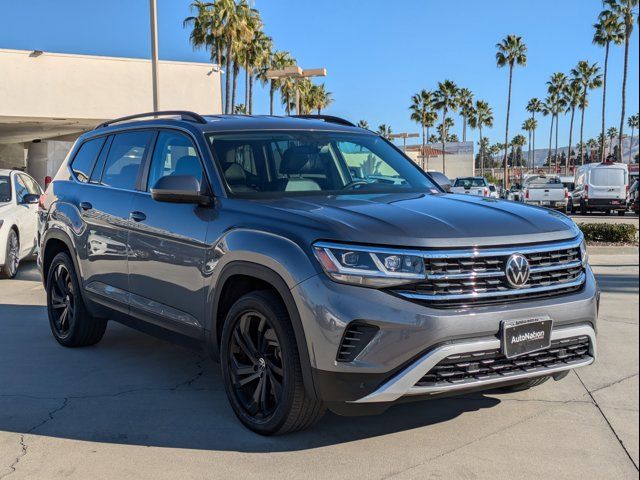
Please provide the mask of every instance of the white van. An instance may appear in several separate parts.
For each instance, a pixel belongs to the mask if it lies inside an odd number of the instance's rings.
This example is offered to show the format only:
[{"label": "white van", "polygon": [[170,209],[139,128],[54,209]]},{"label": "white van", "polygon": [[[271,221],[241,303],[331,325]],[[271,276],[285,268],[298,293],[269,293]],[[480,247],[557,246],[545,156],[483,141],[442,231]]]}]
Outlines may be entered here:
[{"label": "white van", "polygon": [[578,211],[582,214],[598,210],[608,214],[616,210],[620,216],[625,215],[626,205],[626,199],[629,186],[629,173],[627,164],[609,162],[585,164],[575,171],[575,188],[571,196],[572,211]]}]

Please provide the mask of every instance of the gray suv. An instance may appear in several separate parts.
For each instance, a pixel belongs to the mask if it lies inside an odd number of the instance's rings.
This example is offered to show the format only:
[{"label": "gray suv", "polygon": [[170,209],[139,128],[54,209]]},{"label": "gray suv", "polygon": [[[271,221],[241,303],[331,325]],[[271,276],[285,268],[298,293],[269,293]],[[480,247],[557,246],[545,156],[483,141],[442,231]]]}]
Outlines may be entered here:
[{"label": "gray suv", "polygon": [[310,427],[327,409],[345,415],[380,413],[397,401],[416,400],[494,388],[511,390],[533,387],[552,377],[558,380],[574,368],[593,363],[596,353],[596,323],[599,295],[579,228],[559,212],[496,199],[448,194],[389,141],[336,117],[204,116],[189,112],[163,112],[112,120],[81,136],[42,198],[39,219],[39,264],[46,289],[50,327],[57,342],[70,348],[91,345],[102,339],[108,319],[201,348],[221,363],[223,382],[232,408],[244,425],[260,434],[278,434]]}]

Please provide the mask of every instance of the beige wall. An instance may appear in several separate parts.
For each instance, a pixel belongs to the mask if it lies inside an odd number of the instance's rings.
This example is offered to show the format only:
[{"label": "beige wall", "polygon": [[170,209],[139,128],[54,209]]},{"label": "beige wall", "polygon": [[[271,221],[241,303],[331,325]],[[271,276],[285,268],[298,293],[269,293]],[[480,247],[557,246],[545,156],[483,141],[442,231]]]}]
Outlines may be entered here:
[{"label": "beige wall", "polygon": [[[466,154],[447,154],[445,162],[446,175],[451,179],[464,176],[473,176],[474,172],[473,159],[472,155]],[[442,156],[431,156],[425,164],[425,170],[432,170],[442,172]],[[418,151],[407,151],[406,154],[420,166],[420,160],[418,160]]]},{"label": "beige wall", "polygon": [[[29,51],[0,49],[0,117],[106,119],[152,110],[151,65],[150,60],[48,53],[33,57]],[[207,114],[221,113],[220,75],[211,64],[183,62],[161,61],[159,66],[160,108],[164,110],[175,109],[190,110]]]},{"label": "beige wall", "polygon": [[26,151],[23,144],[0,144],[0,169],[24,168],[26,164]]}]

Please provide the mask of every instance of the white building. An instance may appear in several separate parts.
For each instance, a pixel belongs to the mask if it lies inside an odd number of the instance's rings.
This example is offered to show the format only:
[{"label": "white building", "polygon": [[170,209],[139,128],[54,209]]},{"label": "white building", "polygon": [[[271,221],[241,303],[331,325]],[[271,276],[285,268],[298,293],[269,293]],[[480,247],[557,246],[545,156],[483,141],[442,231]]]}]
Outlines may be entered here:
[{"label": "white building", "polygon": [[[131,114],[152,111],[151,60],[0,49],[0,157],[0,168],[24,168],[41,183],[46,176],[55,173],[77,136],[106,120]],[[205,114],[221,113],[221,89],[219,69],[214,64],[167,61],[159,61],[159,110],[190,110]]]}]

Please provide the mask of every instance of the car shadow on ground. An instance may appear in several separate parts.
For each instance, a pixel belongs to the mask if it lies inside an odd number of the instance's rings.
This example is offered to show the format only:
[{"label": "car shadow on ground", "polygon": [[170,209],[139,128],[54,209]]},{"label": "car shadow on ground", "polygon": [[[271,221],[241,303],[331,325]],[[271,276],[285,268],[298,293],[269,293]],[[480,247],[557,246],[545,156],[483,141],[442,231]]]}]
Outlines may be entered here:
[{"label": "car shadow on ground", "polygon": [[69,439],[123,444],[193,449],[251,452],[297,451],[350,442],[365,438],[382,436],[448,421],[464,413],[494,407],[500,400],[477,394],[461,397],[399,404],[379,416],[341,417],[328,412],[322,420],[310,430],[279,437],[263,437],[246,430],[235,417],[226,399],[218,365],[202,354],[159,340],[111,322],[103,341],[94,347],[67,349],[57,344],[50,333],[44,307],[0,304],[0,400],[0,430]]}]

